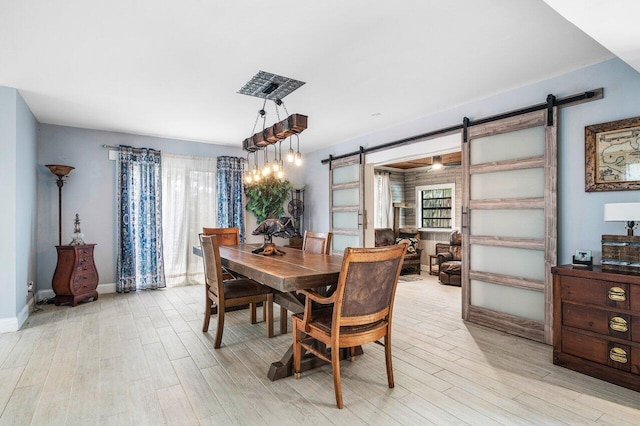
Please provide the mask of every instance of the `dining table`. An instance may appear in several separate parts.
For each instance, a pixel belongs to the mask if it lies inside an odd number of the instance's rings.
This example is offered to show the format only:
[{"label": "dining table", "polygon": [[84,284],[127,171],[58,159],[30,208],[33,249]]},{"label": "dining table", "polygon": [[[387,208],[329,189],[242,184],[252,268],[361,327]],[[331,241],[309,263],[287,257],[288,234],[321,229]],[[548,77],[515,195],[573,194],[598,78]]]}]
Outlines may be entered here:
[{"label": "dining table", "polygon": [[[310,289],[324,289],[337,284],[342,266],[342,256],[334,255],[310,253],[296,248],[288,248],[280,249],[285,254],[266,256],[261,253],[252,253],[260,244],[221,245],[219,249],[222,266],[229,270],[252,279],[264,285],[271,287],[274,291],[274,302],[292,313],[303,313],[304,303],[295,294],[295,290]],[[292,344],[281,359],[272,363],[267,374],[268,378],[273,381],[293,375],[293,349]],[[310,354],[306,354],[302,360],[301,370],[305,371],[327,363]],[[281,333],[286,333],[286,316],[281,315],[280,327]],[[355,355],[362,354],[362,348],[356,348]],[[200,255],[199,248],[194,247],[194,253]],[[347,357],[349,352],[345,350],[341,356]]]}]

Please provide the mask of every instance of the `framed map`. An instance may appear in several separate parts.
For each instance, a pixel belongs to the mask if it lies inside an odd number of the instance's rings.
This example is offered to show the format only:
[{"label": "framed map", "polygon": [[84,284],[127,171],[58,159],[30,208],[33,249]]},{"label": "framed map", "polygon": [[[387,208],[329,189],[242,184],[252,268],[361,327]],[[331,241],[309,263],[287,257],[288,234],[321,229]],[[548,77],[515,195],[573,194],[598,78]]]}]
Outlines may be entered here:
[{"label": "framed map", "polygon": [[636,190],[640,189],[640,117],[626,119],[593,125],[585,127],[585,191],[589,192],[596,191],[607,191]]}]

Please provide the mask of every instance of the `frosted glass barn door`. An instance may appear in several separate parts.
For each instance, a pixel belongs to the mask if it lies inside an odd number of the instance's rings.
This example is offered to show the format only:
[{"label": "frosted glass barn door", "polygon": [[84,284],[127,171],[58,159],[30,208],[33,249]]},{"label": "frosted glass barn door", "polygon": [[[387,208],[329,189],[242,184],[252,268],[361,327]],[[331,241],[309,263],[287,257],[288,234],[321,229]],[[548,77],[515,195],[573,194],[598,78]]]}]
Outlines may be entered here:
[{"label": "frosted glass barn door", "polygon": [[548,123],[546,110],[521,115],[468,128],[468,142],[463,144],[463,268],[462,272],[463,318],[468,321],[551,344],[552,332],[552,282],[550,269],[556,262],[557,223],[556,218],[556,112],[554,108],[552,124]]},{"label": "frosted glass barn door", "polygon": [[332,245],[332,253],[341,255],[346,247],[363,247],[363,225],[364,221],[363,204],[363,169],[359,155],[330,162],[330,227],[333,234]]}]

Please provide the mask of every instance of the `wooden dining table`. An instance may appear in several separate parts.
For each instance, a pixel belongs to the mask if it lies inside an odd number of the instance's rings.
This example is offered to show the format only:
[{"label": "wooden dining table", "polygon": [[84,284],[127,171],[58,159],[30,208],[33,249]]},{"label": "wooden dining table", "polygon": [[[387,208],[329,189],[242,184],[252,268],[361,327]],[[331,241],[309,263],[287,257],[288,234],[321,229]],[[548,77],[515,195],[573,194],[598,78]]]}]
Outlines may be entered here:
[{"label": "wooden dining table", "polygon": [[[310,253],[298,249],[290,248],[279,249],[286,253],[281,256],[276,255],[270,256],[252,253],[259,245],[255,244],[239,244],[219,247],[222,266],[232,271],[252,279],[274,289],[274,302],[284,308],[294,313],[303,312],[304,305],[295,295],[295,290],[324,288],[337,284],[342,264],[342,256]],[[293,350],[291,346],[281,359],[271,364],[268,374],[270,380],[277,380],[293,374]],[[327,363],[308,353],[302,360],[301,370],[305,371]],[[280,328],[282,333],[286,332],[286,316],[281,316]],[[356,354],[362,354],[361,348],[356,348]],[[194,248],[194,253],[198,254],[199,248]]]}]

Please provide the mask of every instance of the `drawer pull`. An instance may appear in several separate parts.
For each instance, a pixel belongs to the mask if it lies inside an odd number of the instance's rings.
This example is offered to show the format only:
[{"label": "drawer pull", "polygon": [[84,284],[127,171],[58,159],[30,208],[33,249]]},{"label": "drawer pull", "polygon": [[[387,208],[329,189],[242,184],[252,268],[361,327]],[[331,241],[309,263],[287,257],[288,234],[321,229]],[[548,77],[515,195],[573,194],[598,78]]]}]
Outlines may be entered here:
[{"label": "drawer pull", "polygon": [[615,316],[617,317],[612,317],[609,322],[609,326],[611,330],[619,332],[626,332],[629,330],[627,321],[624,318]]},{"label": "drawer pull", "polygon": [[611,287],[608,292],[608,296],[610,300],[618,302],[622,301],[626,301],[626,295],[625,290],[619,287]]},{"label": "drawer pull", "polygon": [[610,359],[614,361],[619,363],[623,363],[623,364],[628,362],[627,352],[623,349],[618,347],[614,347],[610,350],[609,355]]}]

